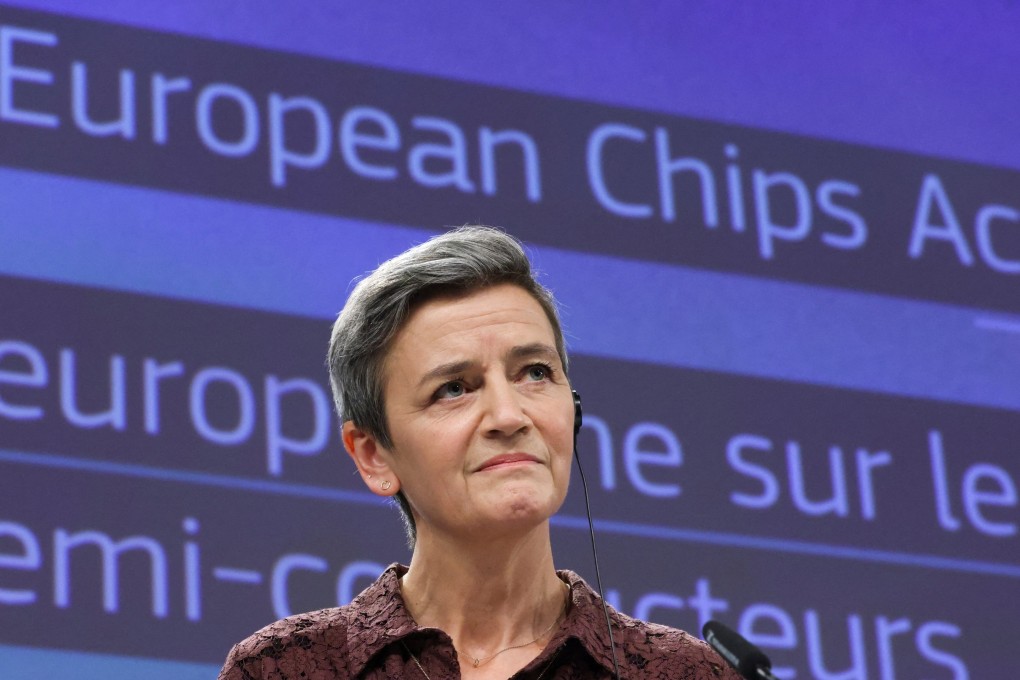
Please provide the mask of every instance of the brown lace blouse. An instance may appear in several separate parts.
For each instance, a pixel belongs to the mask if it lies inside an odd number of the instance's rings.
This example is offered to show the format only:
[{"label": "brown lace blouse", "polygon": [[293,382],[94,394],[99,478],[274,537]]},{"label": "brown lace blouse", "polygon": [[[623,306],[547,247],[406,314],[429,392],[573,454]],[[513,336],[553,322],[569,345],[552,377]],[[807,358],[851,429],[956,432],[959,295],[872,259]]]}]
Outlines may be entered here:
[{"label": "brown lace blouse", "polygon": [[[407,567],[393,564],[349,605],[291,616],[270,625],[232,647],[218,680],[311,680],[404,678],[426,680],[407,650],[414,653],[431,680],[460,679],[460,666],[451,638],[437,628],[420,628],[406,610],[400,591],[400,580]],[[634,619],[609,608],[621,679],[741,680],[708,645],[683,631]],[[562,570],[559,575],[571,587],[571,604],[560,627],[542,653],[513,677],[520,680],[613,679],[613,666],[604,616],[598,596],[576,573]]]}]

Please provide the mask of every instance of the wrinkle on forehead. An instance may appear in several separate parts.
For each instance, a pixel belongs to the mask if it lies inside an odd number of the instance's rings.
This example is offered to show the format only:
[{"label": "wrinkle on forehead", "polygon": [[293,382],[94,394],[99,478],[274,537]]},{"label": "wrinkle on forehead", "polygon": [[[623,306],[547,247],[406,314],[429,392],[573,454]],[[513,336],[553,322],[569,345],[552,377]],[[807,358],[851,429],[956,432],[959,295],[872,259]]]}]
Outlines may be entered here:
[{"label": "wrinkle on forehead", "polygon": [[[384,369],[388,384],[394,368],[405,359],[411,358],[415,374],[419,375],[438,364],[480,358],[465,356],[477,353],[477,347],[490,348],[498,345],[502,339],[517,338],[513,345],[547,345],[555,350],[556,343],[552,326],[540,304],[525,290],[513,284],[503,284],[460,296],[444,296],[427,301],[414,310],[396,336],[384,363]],[[416,382],[413,376],[403,374],[403,378]],[[420,353],[421,357],[411,357],[412,353]]]}]

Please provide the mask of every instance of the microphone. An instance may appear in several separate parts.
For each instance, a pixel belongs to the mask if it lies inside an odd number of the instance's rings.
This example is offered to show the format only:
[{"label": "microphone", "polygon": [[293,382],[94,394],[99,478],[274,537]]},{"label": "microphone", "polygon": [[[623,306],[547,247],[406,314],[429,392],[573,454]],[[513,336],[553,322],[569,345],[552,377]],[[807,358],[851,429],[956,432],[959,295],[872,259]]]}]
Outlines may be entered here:
[{"label": "microphone", "polygon": [[702,632],[704,640],[718,653],[746,680],[778,680],[771,672],[771,660],[758,648],[736,632],[718,621],[708,621],[704,626]]}]

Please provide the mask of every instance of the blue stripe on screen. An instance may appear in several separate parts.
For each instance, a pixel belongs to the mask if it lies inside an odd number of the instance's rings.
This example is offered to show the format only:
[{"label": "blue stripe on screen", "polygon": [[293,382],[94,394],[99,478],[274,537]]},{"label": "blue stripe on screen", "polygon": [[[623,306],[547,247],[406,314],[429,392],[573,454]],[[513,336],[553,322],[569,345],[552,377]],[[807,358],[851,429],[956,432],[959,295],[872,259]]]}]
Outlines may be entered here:
[{"label": "blue stripe on screen", "polygon": [[[571,351],[588,355],[773,378],[1020,410],[1020,318],[964,308],[547,248],[534,247],[532,257],[561,302]],[[356,277],[413,242],[423,240],[429,232],[224,201],[0,168],[0,240],[0,273],[323,318],[335,316]]]}]

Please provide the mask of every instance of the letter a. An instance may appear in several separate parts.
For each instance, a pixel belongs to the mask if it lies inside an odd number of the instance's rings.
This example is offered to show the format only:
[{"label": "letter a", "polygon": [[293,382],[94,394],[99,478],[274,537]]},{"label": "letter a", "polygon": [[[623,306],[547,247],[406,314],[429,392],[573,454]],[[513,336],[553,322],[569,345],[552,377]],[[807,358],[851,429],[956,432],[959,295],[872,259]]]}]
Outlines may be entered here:
[{"label": "letter a", "polygon": [[[925,239],[934,239],[948,241],[953,244],[960,262],[968,267],[973,265],[974,259],[948,197],[937,175],[929,174],[924,178],[915,216],[909,251],[910,258],[917,259],[923,255],[924,243]],[[937,207],[942,217],[941,224],[933,224],[931,220],[933,207]]]}]

